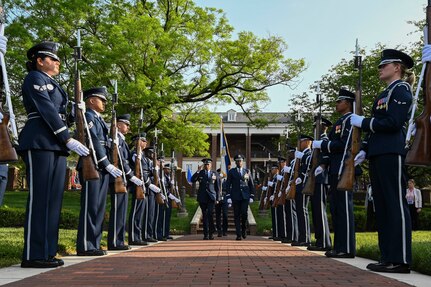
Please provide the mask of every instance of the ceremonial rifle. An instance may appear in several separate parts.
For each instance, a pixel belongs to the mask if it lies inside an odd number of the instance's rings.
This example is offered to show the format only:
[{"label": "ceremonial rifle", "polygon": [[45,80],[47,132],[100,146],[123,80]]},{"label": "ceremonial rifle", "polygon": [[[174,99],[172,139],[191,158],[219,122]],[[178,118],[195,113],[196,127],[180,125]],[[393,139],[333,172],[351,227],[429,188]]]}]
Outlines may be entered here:
[{"label": "ceremonial rifle", "polygon": [[[429,62],[425,62],[423,65],[420,78],[415,96],[413,102],[412,112],[408,131],[406,141],[409,144],[413,126],[413,119],[416,107],[423,76],[425,73],[425,82],[423,91],[424,107],[422,112],[415,120],[416,131],[413,142],[406,156],[405,162],[407,165],[418,166],[427,166],[431,165],[431,125],[430,121],[431,111],[431,70],[429,66]],[[431,0],[428,0],[428,5],[426,9],[426,25],[424,28],[424,44],[427,44],[431,42]]]},{"label": "ceremonial rifle", "polygon": [[[302,193],[306,195],[310,195],[310,196],[314,194],[316,178],[314,173],[319,164],[320,149],[313,149],[312,152],[311,159],[307,167],[307,171],[304,180],[305,180],[304,187]],[[321,133],[321,126],[322,122],[321,117],[321,101],[320,86],[317,87],[316,102],[319,107],[319,111],[316,120],[314,130],[314,139],[320,139]]]},{"label": "ceremonial rifle", "polygon": [[[359,152],[361,147],[361,131],[359,127],[352,126],[351,136],[352,138],[351,143],[350,150],[346,150],[348,154],[345,154],[342,173],[337,185],[337,190],[342,191],[353,191],[353,189],[355,178],[355,170],[354,159]],[[362,108],[362,58],[359,54],[359,49],[358,40],[356,40],[356,49],[354,65],[355,63],[355,69],[358,70],[359,76],[355,93],[354,113],[358,115],[363,115]]]},{"label": "ceremonial rifle", "polygon": [[121,156],[119,150],[119,141],[118,134],[116,109],[116,105],[118,101],[117,80],[113,80],[114,89],[114,93],[112,95],[112,105],[111,128],[110,130],[112,142],[111,148],[111,152],[112,164],[118,169],[122,170],[122,176],[116,177],[114,183],[114,187],[115,193],[126,193],[127,191],[126,186],[126,182],[124,170],[121,159]]},{"label": "ceremonial rifle", "polygon": [[260,198],[259,206],[259,210],[263,210],[265,204],[264,204],[268,189],[268,180],[270,171],[268,168],[271,162],[270,163],[270,159],[269,161],[265,163],[265,173],[262,185],[262,188],[266,186],[265,195],[263,194],[263,190],[262,190]]},{"label": "ceremonial rifle", "polygon": [[[282,193],[281,199],[279,200],[278,204],[280,205],[284,205],[286,201],[287,195],[286,189],[287,189],[289,182],[291,179],[292,175],[292,171],[288,172],[290,173],[285,172],[283,175],[282,184],[280,189]],[[290,151],[288,151],[288,155],[286,161],[286,165],[291,162]]]},{"label": "ceremonial rifle", "polygon": [[[171,184],[170,193],[174,195],[176,198],[180,199],[179,191],[178,190],[176,174],[177,167],[175,163],[175,153],[176,152],[172,151],[171,166]],[[174,208],[181,209],[181,203],[177,203],[175,200],[171,200],[172,207]]]},{"label": "ceremonial rifle", "polygon": [[77,35],[77,46],[74,47],[75,68],[74,85],[75,115],[76,131],[76,138],[79,142],[87,147],[90,151],[89,155],[85,156],[81,156],[82,166],[82,175],[84,180],[86,181],[99,179],[99,174],[96,168],[97,160],[91,136],[85,115],[85,111],[81,110],[79,107],[83,101],[83,94],[81,86],[80,72],[78,66],[78,62],[82,60],[82,52],[80,44],[80,32],[78,28]]},{"label": "ceremonial rifle", "polygon": [[[4,55],[0,52],[1,78],[3,85],[4,91],[9,113],[6,113],[2,108],[2,97],[0,94],[0,111],[3,115],[0,125],[0,146],[2,147],[0,151],[0,163],[4,164],[5,163],[16,162],[18,158],[16,151],[13,146],[12,140],[16,141],[18,137],[17,132],[15,117],[13,110],[8,79],[5,62]],[[4,35],[5,18],[2,1],[0,1],[0,35]],[[11,129],[13,139],[11,139],[9,131],[9,122]]]},{"label": "ceremonial rifle", "polygon": [[[136,155],[135,164],[135,176],[144,182],[145,182],[143,176],[141,161],[142,159],[142,151],[141,144],[140,133],[143,123],[143,109],[141,108],[140,116],[138,124],[138,137],[135,144]],[[136,191],[135,195],[137,200],[143,200],[145,197],[145,186],[143,185],[141,186],[136,186]]]},{"label": "ceremonial rifle", "polygon": [[[162,186],[160,184],[159,170],[161,169],[159,165],[158,167],[157,160],[157,148],[158,142],[157,144],[158,131],[156,127],[155,131],[154,142],[153,165],[153,171],[154,185],[158,187]],[[156,202],[160,205],[164,205],[165,203],[161,195],[161,192],[157,192],[155,196],[156,198]]]}]

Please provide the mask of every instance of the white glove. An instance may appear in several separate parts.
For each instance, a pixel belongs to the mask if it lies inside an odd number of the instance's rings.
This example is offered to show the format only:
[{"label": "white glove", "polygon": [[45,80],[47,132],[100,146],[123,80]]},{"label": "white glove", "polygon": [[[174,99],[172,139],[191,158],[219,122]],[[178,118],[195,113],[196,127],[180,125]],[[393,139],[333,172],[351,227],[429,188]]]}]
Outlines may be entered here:
[{"label": "white glove", "polygon": [[[416,132],[416,125],[417,124],[413,123],[411,129],[411,135],[414,136],[415,136]],[[431,116],[430,118],[430,123],[431,121]]]},{"label": "white glove", "polygon": [[302,183],[302,179],[298,177],[295,181],[295,184],[298,185]]},{"label": "white glove", "polygon": [[161,197],[163,201],[166,200],[166,196],[165,198],[164,194],[161,194]]},{"label": "white glove", "polygon": [[114,177],[120,177],[122,175],[122,171],[114,166],[115,165],[110,164],[104,168]]},{"label": "white glove", "polygon": [[285,190],[286,194],[290,191],[290,183],[286,188]]},{"label": "white glove", "polygon": [[0,51],[4,56],[6,53],[7,47],[7,43],[8,39],[4,36],[2,35],[0,35]]},{"label": "white glove", "polygon": [[255,201],[251,198],[250,197],[249,202],[250,204],[254,202]]},{"label": "white glove", "polygon": [[283,167],[283,172],[286,173],[290,173],[291,169],[291,167],[290,166],[287,166]]},{"label": "white glove", "polygon": [[267,186],[263,186],[262,189],[262,191],[265,191],[269,188]]},{"label": "white glove", "polygon": [[270,201],[273,201],[274,199],[274,195],[271,195],[270,197]]},{"label": "white glove", "polygon": [[312,148],[315,149],[320,149],[321,147],[321,145],[323,141],[321,140],[314,140],[312,143]]},{"label": "white glove", "polygon": [[277,181],[281,181],[283,178],[283,176],[281,175],[277,175]]},{"label": "white glove", "polygon": [[351,125],[357,127],[361,128],[362,122],[364,118],[364,116],[360,116],[355,114],[352,114],[350,120]]},{"label": "white glove", "polygon": [[267,202],[267,198],[265,196],[264,200],[264,204],[265,206]]},{"label": "white glove", "polygon": [[280,191],[278,194],[279,199],[282,195],[282,192]]},{"label": "white glove", "polygon": [[268,184],[269,187],[272,187],[273,186],[273,182],[271,181],[269,181]]},{"label": "white glove", "polygon": [[360,150],[358,154],[355,157],[354,161],[354,165],[356,166],[360,164],[365,160],[366,156],[366,152],[362,150]]},{"label": "white glove", "polygon": [[73,151],[79,155],[80,156],[87,156],[89,153],[90,152],[88,148],[84,145],[79,142],[79,141],[72,138],[71,139],[70,138],[66,144],[66,145],[69,150]]},{"label": "white glove", "polygon": [[304,153],[299,151],[295,151],[295,158],[302,159],[302,158],[304,154]]},{"label": "white glove", "polygon": [[156,193],[160,193],[161,191],[161,189],[155,185],[154,184],[150,184],[149,187],[152,191]]},{"label": "white glove", "polygon": [[232,201],[230,197],[228,200],[227,198],[227,203],[231,205],[232,203]]},{"label": "white glove", "polygon": [[232,206],[232,204],[228,204],[228,208],[231,208]]},{"label": "white glove", "polygon": [[320,166],[318,166],[315,170],[314,175],[317,176],[322,173],[323,173],[324,169]]},{"label": "white glove", "polygon": [[3,115],[0,111],[0,123],[2,123]]},{"label": "white glove", "polygon": [[86,106],[85,101],[80,101],[77,105],[78,108],[83,111],[86,111]]},{"label": "white glove", "polygon": [[422,53],[422,63],[429,62],[431,62],[431,45],[427,44],[428,45],[424,45]]},{"label": "white glove", "polygon": [[132,176],[130,179],[131,182],[138,186],[142,186],[143,185],[143,181],[136,177],[137,176]]},{"label": "white glove", "polygon": [[170,193],[168,196],[169,199],[174,200],[177,198],[172,194]]},{"label": "white glove", "polygon": [[175,181],[173,180],[170,181],[171,185],[175,185]]}]

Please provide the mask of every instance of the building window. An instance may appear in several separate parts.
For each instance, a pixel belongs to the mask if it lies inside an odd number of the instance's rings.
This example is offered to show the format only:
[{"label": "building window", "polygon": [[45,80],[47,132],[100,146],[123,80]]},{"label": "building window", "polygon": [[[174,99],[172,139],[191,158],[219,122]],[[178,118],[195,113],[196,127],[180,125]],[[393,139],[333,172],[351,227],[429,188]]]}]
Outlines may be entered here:
[{"label": "building window", "polygon": [[228,120],[229,122],[236,121],[236,111],[232,110],[231,110],[229,111],[228,112]]}]

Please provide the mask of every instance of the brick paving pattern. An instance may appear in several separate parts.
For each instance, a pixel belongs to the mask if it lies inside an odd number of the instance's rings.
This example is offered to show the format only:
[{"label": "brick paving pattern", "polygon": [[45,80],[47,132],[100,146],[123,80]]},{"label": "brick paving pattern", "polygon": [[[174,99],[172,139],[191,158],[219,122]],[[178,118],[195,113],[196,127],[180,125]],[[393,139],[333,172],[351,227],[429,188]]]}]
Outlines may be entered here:
[{"label": "brick paving pattern", "polygon": [[401,282],[378,275],[310,252],[259,237],[248,236],[246,240],[236,241],[234,236],[220,238],[210,241],[203,241],[201,235],[183,237],[175,240],[81,263],[64,268],[60,268],[12,283],[5,286],[139,286],[236,286],[351,286],[411,286]]}]

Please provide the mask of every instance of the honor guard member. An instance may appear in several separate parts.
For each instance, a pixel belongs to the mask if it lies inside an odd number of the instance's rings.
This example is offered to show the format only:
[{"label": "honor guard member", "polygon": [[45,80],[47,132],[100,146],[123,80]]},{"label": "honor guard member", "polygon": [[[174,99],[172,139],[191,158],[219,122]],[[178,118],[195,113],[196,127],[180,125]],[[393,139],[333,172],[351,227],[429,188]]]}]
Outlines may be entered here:
[{"label": "honor guard member", "polygon": [[[286,238],[282,239],[281,243],[290,243],[298,241],[298,221],[297,217],[295,199],[287,199],[284,205],[286,220],[285,218],[286,224]],[[289,182],[292,180],[293,176],[292,168],[295,162],[295,158],[289,164],[289,166],[286,165],[284,168],[284,172],[289,174]],[[294,158],[294,155],[296,148],[288,145],[287,147],[290,154],[290,158]],[[285,192],[287,191],[282,191]]]},{"label": "honor guard member", "polygon": [[203,217],[203,222],[204,240],[210,240],[214,239],[213,234],[215,230],[214,225],[213,217],[213,213],[215,202],[219,200],[218,196],[220,188],[219,184],[220,180],[216,172],[211,170],[212,164],[212,160],[208,158],[202,159],[203,165],[192,177],[192,182],[199,181],[199,187],[197,196],[197,200],[202,211]]},{"label": "honor guard member", "polygon": [[122,176],[122,171],[114,166],[108,159],[109,150],[108,145],[108,136],[109,130],[107,125],[100,114],[105,111],[107,92],[106,87],[97,87],[86,90],[83,94],[86,106],[85,116],[96,156],[99,175],[99,180],[84,181],[82,173],[82,164],[81,157],[76,168],[79,172],[79,179],[82,184],[81,199],[81,206],[77,237],[77,256],[98,256],[105,255],[106,251],[101,249],[100,243],[102,238],[103,225],[110,174],[114,177],[118,177]]},{"label": "honor guard member", "polygon": [[[163,176],[164,156],[159,156],[157,160],[157,168],[159,176],[159,189],[161,192],[161,197],[163,200],[163,204],[156,204],[155,209],[155,223],[154,227],[156,240],[161,241],[167,241],[167,238],[164,237],[165,233],[164,229],[166,216],[166,209],[169,207],[167,197],[167,192],[165,184],[164,186]],[[160,168],[162,170],[160,173]],[[156,200],[157,203],[157,197]]]},{"label": "honor guard member", "polygon": [[292,242],[292,246],[309,246],[311,241],[310,228],[309,214],[308,212],[309,196],[302,193],[302,190],[304,186],[304,180],[311,157],[311,149],[310,149],[313,138],[309,136],[305,135],[300,135],[300,150],[295,152],[295,159],[300,161],[299,175],[295,182],[296,186],[295,202],[298,224],[298,241]]},{"label": "honor guard member", "polygon": [[[109,221],[108,236],[108,250],[127,250],[131,248],[125,244],[125,238],[127,214],[128,196],[127,192],[123,193],[115,193],[115,178],[111,176],[110,179],[109,189],[111,201],[111,205]],[[126,114],[117,116],[117,129],[118,147],[119,165],[123,173],[123,180],[127,186],[128,180],[132,184],[138,186],[142,186],[143,182],[135,176],[129,164],[129,160],[131,153],[129,148],[125,140],[125,135],[129,132],[130,124],[130,114]]]},{"label": "honor guard member", "polygon": [[355,95],[351,92],[344,89],[340,89],[336,103],[336,110],[341,116],[335,123],[330,132],[327,140],[317,140],[312,143],[312,148],[320,148],[322,152],[329,155],[329,182],[330,188],[329,195],[330,207],[334,236],[333,250],[325,252],[326,257],[345,258],[355,258],[355,237],[353,207],[353,192],[349,191],[338,191],[337,186],[343,165],[347,150],[351,143],[351,130],[350,118],[352,115],[352,111]]},{"label": "honor guard member", "polygon": [[24,248],[21,267],[48,268],[60,266],[64,264],[63,260],[55,258],[57,251],[60,214],[66,174],[66,158],[71,150],[80,155],[88,155],[90,150],[69,135],[66,109],[68,102],[68,97],[66,93],[53,77],[59,75],[60,65],[60,60],[57,54],[59,44],[52,42],[42,42],[29,49],[27,53],[28,62],[26,63],[28,72],[22,87],[23,104],[27,114],[27,120],[19,136],[17,151],[23,158],[26,168],[26,175],[29,191],[24,228]]},{"label": "honor guard member", "polygon": [[144,149],[145,156],[142,160],[142,170],[144,177],[147,176],[147,179],[144,181],[147,188],[146,196],[147,200],[145,201],[144,212],[144,220],[143,235],[144,241],[149,242],[157,242],[156,235],[155,225],[156,211],[156,193],[161,192],[160,188],[154,185],[154,176],[153,174],[155,167],[153,167],[153,163],[154,147],[150,146]]},{"label": "honor guard member", "polygon": [[150,194],[149,186],[151,182],[151,161],[145,157],[144,152],[147,146],[146,132],[142,132],[139,134],[134,136],[132,139],[136,148],[136,142],[139,141],[137,144],[139,144],[141,152],[140,158],[138,158],[136,149],[132,151],[130,158],[134,168],[136,160],[140,160],[141,179],[144,183],[145,197],[144,199],[136,199],[136,185],[132,184],[129,189],[129,191],[132,197],[129,216],[128,235],[128,241],[130,245],[149,245],[143,239],[147,231],[147,226],[144,220],[149,217],[144,215],[148,208],[149,192]]},{"label": "honor guard member", "polygon": [[232,204],[234,211],[234,219],[236,231],[236,240],[241,240],[241,236],[245,239],[247,234],[248,208],[249,203],[253,203],[255,189],[252,176],[249,170],[243,167],[244,157],[241,155],[237,155],[233,158],[237,166],[229,170],[227,178],[227,195],[226,195],[228,204]]},{"label": "honor guard member", "polygon": [[173,178],[171,178],[172,167],[170,163],[165,163],[163,169],[163,176],[162,180],[167,192],[168,198],[167,203],[168,201],[168,208],[166,208],[165,213],[164,225],[162,237],[166,239],[174,239],[170,235],[170,226],[172,211],[172,201],[176,201],[176,204],[180,204],[181,202],[172,192],[171,194],[171,190],[175,188],[175,183]]},{"label": "honor guard member", "polygon": [[[283,242],[283,241],[287,241],[287,237],[286,216],[285,209],[284,207],[285,203],[282,203],[282,205],[279,204],[274,207],[275,210],[274,210],[277,217],[277,221],[278,239]],[[283,179],[284,173],[284,168],[286,165],[286,158],[282,157],[278,157],[278,163],[279,167],[278,172],[276,176],[276,184],[274,192],[278,194],[276,195],[280,198],[282,195],[281,187]],[[279,190],[278,192],[276,191]]]},{"label": "honor guard member", "polygon": [[[315,170],[315,189],[313,194],[311,197],[311,203],[312,219],[316,241],[314,245],[308,246],[307,250],[316,251],[327,251],[332,249],[332,245],[331,241],[330,232],[326,210],[328,182],[327,175],[327,164],[329,161],[329,155],[321,153],[319,160],[319,165]],[[332,126],[332,122],[321,116],[321,129],[322,133],[320,136],[320,140],[328,140],[326,132],[329,127]]]},{"label": "honor guard member", "polygon": [[[375,207],[380,251],[380,262],[368,264],[367,268],[373,271],[396,273],[409,273],[411,261],[411,224],[409,211],[406,199],[406,173],[404,162],[406,153],[405,144],[405,128],[412,102],[411,84],[414,80],[414,74],[407,70],[413,68],[414,62],[410,56],[398,50],[388,49],[382,51],[381,61],[379,65],[379,79],[387,84],[387,88],[377,97],[373,104],[371,117],[365,117],[357,115],[352,115],[350,123],[368,133],[363,144],[364,149],[359,152],[355,159],[355,163],[359,164],[366,156],[369,160],[369,169]],[[409,75],[406,81],[402,80]]]},{"label": "honor guard member", "polygon": [[[278,229],[278,223],[276,213],[276,209],[272,206],[274,199],[274,194],[277,181],[277,176],[279,168],[278,164],[274,164],[271,166],[271,170],[272,180],[268,180],[268,188],[270,188],[270,190],[271,194],[269,198],[270,204],[271,216],[272,234],[272,238],[269,238],[275,241],[280,241]],[[265,203],[266,205],[266,200]]]},{"label": "honor guard member", "polygon": [[215,204],[216,226],[218,237],[227,236],[228,226],[228,205],[225,199],[226,195],[226,177],[223,173],[220,168],[216,170],[218,174],[220,179],[220,184],[221,188],[219,194],[219,201]]}]

